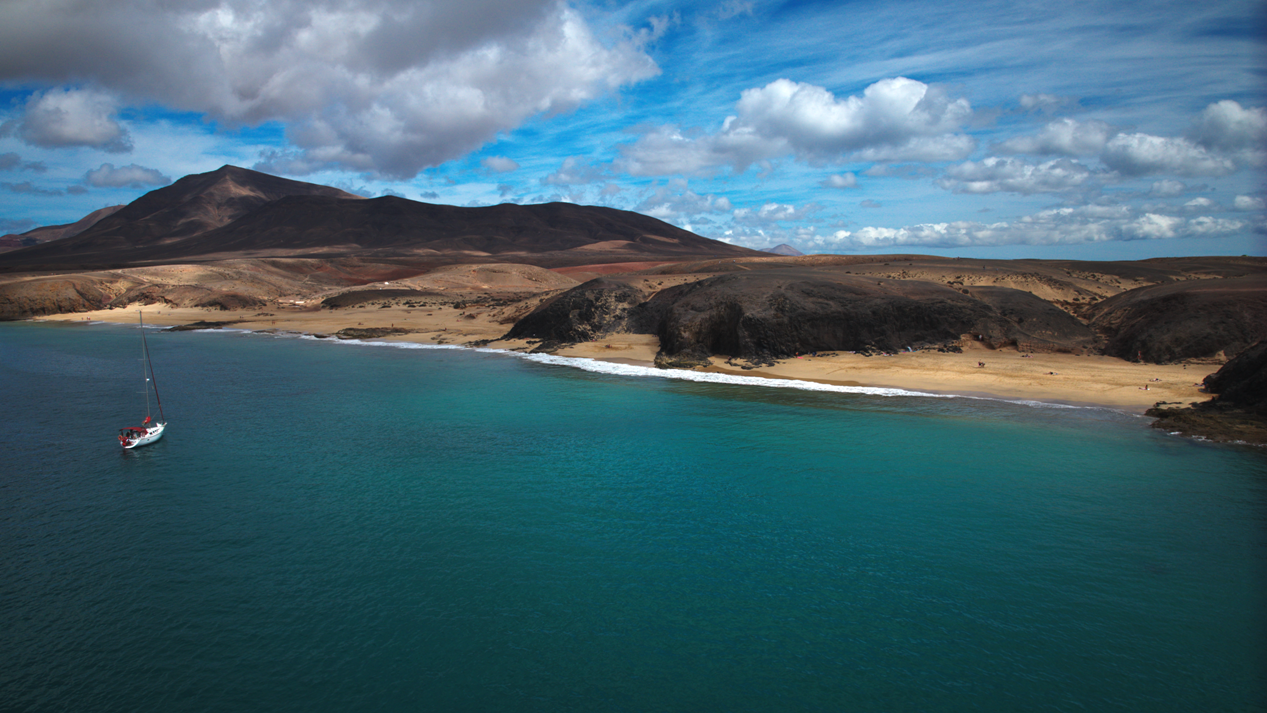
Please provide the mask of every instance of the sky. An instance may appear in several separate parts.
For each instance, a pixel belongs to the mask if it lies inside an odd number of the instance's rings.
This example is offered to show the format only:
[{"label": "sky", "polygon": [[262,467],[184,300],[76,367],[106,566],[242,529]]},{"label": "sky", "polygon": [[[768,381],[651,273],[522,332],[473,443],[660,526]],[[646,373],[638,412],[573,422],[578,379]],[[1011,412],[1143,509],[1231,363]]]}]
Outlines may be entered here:
[{"label": "sky", "polygon": [[132,200],[181,177],[231,164],[359,193],[465,206],[561,201],[634,210],[715,239],[759,249],[786,243],[806,253],[911,253],[992,258],[1125,259],[1194,255],[1267,255],[1267,7],[1258,1],[1104,1],[752,0],[573,2],[538,0],[5,0],[0,3],[0,234],[74,221],[96,209]]}]

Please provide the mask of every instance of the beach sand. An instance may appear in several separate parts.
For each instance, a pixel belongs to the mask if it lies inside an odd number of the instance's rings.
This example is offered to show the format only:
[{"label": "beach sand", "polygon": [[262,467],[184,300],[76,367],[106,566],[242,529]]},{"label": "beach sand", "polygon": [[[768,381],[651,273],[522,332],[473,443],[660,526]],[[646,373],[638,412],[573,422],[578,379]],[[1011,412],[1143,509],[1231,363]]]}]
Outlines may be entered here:
[{"label": "beach sand", "polygon": [[[707,370],[767,378],[796,379],[835,384],[895,388],[933,393],[974,395],[1065,404],[1101,406],[1140,414],[1159,402],[1185,405],[1210,398],[1196,385],[1221,366],[1216,363],[1154,365],[1133,363],[1110,357],[1061,354],[1034,354],[1028,358],[1013,349],[992,350],[971,344],[963,353],[919,352],[870,357],[840,352],[827,356],[804,356],[749,370],[716,356]],[[221,323],[230,328],[331,335],[345,328],[402,328],[411,332],[380,338],[384,341],[463,345],[487,341],[488,347],[527,351],[533,344],[523,340],[500,340],[515,319],[511,308],[460,302],[413,309],[360,307],[335,310],[295,307],[242,311],[223,311],[150,305],[44,317],[50,321],[99,321],[133,324],[142,311],[147,325],[178,326],[202,321]],[[650,366],[659,347],[656,336],[617,334],[598,341],[573,345],[557,350],[557,355]]]}]

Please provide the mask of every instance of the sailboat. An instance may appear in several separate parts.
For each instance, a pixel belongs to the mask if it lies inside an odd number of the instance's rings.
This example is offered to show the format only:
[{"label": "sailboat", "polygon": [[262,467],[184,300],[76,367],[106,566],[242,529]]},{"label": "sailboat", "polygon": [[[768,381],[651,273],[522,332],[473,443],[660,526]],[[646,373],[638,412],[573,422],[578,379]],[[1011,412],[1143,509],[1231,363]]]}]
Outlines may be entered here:
[{"label": "sailboat", "polygon": [[[121,446],[125,449],[132,449],[152,443],[160,439],[164,433],[166,422],[164,417],[145,337],[143,321],[143,314],[139,313],[143,352],[143,372],[145,379],[146,406],[147,414],[142,426],[126,427],[120,430],[118,438]],[[160,415],[160,419],[156,422],[152,420],[149,395],[152,388]]]}]

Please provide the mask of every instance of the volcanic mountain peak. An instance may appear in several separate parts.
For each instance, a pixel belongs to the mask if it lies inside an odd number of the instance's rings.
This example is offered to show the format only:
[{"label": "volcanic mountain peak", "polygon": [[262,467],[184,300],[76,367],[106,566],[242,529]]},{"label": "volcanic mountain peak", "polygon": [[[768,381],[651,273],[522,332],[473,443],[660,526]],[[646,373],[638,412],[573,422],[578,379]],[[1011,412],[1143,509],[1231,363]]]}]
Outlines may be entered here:
[{"label": "volcanic mountain peak", "polygon": [[6,254],[6,261],[15,266],[19,263],[47,266],[81,261],[85,264],[112,264],[138,259],[137,251],[178,242],[224,226],[260,207],[285,197],[299,195],[352,200],[361,198],[336,188],[291,180],[239,167],[227,165],[208,173],[189,175],[168,186],[149,192],[74,236]]},{"label": "volcanic mountain peak", "polygon": [[189,176],[147,194],[75,237],[12,251],[0,257],[0,270],[65,271],[239,257],[321,256],[425,257],[432,262],[488,261],[493,255],[504,261],[562,265],[755,256],[755,251],[705,238],[645,215],[610,208],[559,203],[462,207],[424,203],[391,196],[364,200],[338,189],[286,179],[233,166],[225,166],[215,171]]},{"label": "volcanic mountain peak", "polygon": [[[159,240],[192,236],[227,224],[264,204],[290,195],[315,195],[335,198],[358,199],[360,197],[335,188],[291,180],[234,166],[227,165],[211,172],[187,176],[166,187],[148,193],[114,215],[111,223],[145,221],[151,224],[150,233]],[[103,224],[96,227],[108,230],[112,227]]]}]

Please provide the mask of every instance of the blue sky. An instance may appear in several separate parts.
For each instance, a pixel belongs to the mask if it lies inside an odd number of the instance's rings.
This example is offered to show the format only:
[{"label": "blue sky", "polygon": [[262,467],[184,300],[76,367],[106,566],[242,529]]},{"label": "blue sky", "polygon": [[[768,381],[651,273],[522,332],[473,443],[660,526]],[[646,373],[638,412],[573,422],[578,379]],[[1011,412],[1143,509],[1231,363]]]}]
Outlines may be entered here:
[{"label": "blue sky", "polygon": [[548,0],[275,0],[122,0],[98,4],[64,0],[9,0],[0,6],[0,232],[73,221],[98,207],[127,202],[178,177],[234,164],[375,196],[389,194],[459,206],[566,201],[636,210],[714,238],[758,248],[788,243],[807,253],[919,253],[1007,258],[1138,259],[1168,255],[1267,254],[1264,179],[1267,155],[1267,21],[1260,2],[1090,2],[752,1],[559,3]]}]

